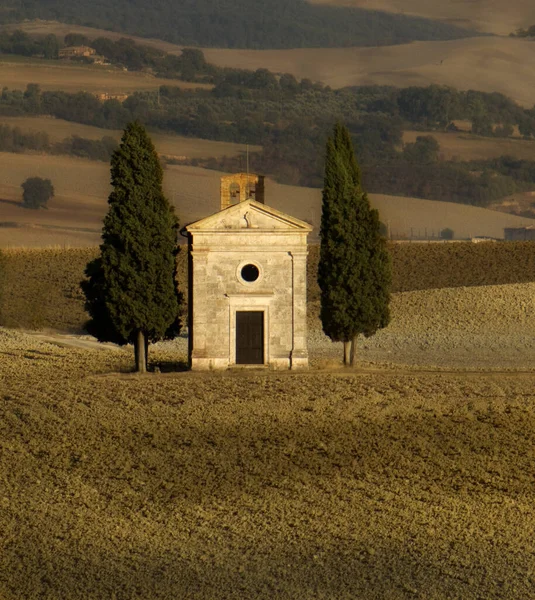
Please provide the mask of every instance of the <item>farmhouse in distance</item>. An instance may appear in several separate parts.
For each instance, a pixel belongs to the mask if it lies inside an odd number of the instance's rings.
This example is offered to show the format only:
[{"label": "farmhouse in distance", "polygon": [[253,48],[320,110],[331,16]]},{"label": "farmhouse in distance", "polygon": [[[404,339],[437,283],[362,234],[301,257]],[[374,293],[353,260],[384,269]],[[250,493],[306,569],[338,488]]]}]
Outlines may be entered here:
[{"label": "farmhouse in distance", "polygon": [[96,55],[96,50],[89,46],[82,45],[78,46],[70,46],[65,48],[59,49],[58,54],[60,59],[64,58],[83,57],[88,57]]}]

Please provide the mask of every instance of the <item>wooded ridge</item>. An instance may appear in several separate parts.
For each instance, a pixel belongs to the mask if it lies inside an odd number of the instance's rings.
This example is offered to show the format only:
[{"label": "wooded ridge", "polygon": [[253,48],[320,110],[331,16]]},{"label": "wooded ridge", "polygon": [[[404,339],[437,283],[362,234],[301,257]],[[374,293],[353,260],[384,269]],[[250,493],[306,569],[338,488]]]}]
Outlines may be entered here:
[{"label": "wooded ridge", "polygon": [[405,43],[415,40],[445,40],[476,36],[476,32],[428,19],[355,8],[315,5],[302,0],[217,0],[116,0],[111,3],[106,0],[87,2],[80,0],[26,0],[22,2],[8,0],[7,5],[11,10],[2,14],[12,22],[38,18],[72,23],[161,39],[179,44],[235,48],[273,48],[375,46]]}]

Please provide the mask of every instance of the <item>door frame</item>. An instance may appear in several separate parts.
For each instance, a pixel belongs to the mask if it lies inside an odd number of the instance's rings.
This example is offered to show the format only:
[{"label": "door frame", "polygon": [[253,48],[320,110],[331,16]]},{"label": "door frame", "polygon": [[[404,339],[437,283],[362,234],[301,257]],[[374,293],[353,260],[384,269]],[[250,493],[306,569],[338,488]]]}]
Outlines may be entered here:
[{"label": "door frame", "polygon": [[[265,319],[265,312],[261,310],[247,311],[240,309],[235,312],[236,324],[236,350],[236,363],[241,366],[250,365],[248,366],[262,365],[266,364],[264,353],[265,341],[265,329],[264,325]],[[256,338],[261,333],[261,343],[255,350],[255,355],[256,355],[256,351],[261,351],[262,361],[256,362],[247,362],[254,358],[249,353],[253,348],[248,344],[248,351],[244,353],[248,356],[244,356],[243,347],[241,347],[241,358],[247,360],[237,363],[237,360],[240,348],[238,348],[239,320],[238,314],[241,316],[246,315],[250,316],[255,315],[254,321],[254,327],[255,331],[252,338]],[[255,356],[255,360],[260,356]],[[249,337],[248,342],[252,341]],[[249,326],[251,325],[251,321],[249,321]],[[242,321],[242,327],[244,324]]]},{"label": "door frame", "polygon": [[[228,295],[229,301],[229,365],[236,365],[236,312],[241,311],[260,311],[264,313],[264,365],[268,365],[270,360],[269,349],[269,342],[270,304],[274,294],[266,295],[246,295],[240,294],[238,295]],[[252,367],[260,365],[251,365]]]}]

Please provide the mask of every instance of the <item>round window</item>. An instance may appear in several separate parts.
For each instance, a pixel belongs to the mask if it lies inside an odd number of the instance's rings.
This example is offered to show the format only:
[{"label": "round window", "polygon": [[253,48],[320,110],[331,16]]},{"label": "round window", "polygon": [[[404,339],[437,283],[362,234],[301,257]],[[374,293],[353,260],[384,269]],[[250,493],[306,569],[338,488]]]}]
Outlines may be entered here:
[{"label": "round window", "polygon": [[256,281],[259,276],[259,270],[257,266],[253,264],[247,264],[241,268],[241,276],[243,280],[250,283]]}]

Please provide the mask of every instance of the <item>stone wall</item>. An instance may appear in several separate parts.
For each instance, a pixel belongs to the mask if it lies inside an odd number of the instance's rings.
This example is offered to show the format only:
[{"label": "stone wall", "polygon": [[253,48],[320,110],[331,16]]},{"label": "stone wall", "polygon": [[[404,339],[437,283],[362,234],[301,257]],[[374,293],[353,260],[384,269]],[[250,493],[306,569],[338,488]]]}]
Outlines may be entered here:
[{"label": "stone wall", "polygon": [[[193,266],[192,329],[192,367],[200,369],[213,368],[224,368],[236,363],[236,311],[264,311],[264,363],[273,368],[296,368],[307,365],[306,334],[306,246],[301,245],[299,233],[290,241],[286,235],[279,246],[271,235],[259,232],[252,236],[236,234],[233,240],[226,238],[227,250],[209,249],[211,245],[196,242],[192,251]],[[259,276],[255,282],[246,282],[241,275],[242,268],[248,264],[253,264],[258,268]]]}]

